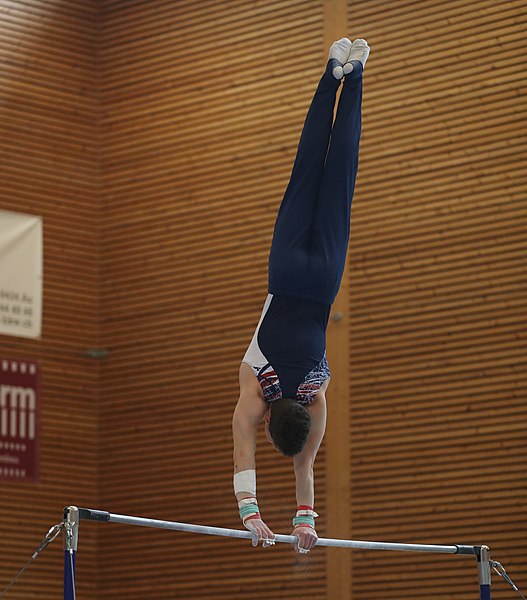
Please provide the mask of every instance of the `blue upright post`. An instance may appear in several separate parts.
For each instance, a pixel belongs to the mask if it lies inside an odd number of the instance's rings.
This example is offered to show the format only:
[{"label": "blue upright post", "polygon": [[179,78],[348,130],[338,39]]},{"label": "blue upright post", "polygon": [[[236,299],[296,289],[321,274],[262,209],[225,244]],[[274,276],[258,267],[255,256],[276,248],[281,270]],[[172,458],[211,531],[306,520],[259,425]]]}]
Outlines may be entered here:
[{"label": "blue upright post", "polygon": [[480,587],[480,600],[491,600],[491,577],[490,554],[490,549],[486,546],[481,546],[477,555],[479,573]]},{"label": "blue upright post", "polygon": [[75,600],[75,580],[76,558],[76,552],[74,551],[64,550],[64,600]]},{"label": "blue upright post", "polygon": [[76,587],[75,583],[76,577],[76,555],[78,543],[79,509],[73,506],[69,506],[64,509],[64,600],[76,600]]}]

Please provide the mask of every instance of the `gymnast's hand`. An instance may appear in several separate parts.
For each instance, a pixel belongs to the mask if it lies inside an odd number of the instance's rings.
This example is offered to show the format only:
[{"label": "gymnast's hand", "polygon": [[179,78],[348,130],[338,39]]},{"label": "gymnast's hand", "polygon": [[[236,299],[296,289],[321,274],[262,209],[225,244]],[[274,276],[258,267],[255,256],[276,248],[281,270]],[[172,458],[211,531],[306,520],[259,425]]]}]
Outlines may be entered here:
[{"label": "gymnast's hand", "polygon": [[305,554],[309,552],[316,544],[318,540],[318,536],[316,532],[313,528],[305,526],[299,525],[294,528],[294,529],[291,535],[298,537],[298,544],[295,544],[294,547],[295,551],[301,554]]},{"label": "gymnast's hand", "polygon": [[275,535],[264,522],[261,518],[247,520],[245,523],[246,528],[253,533],[252,545],[254,547],[258,546],[260,540],[262,542],[262,547],[267,548],[275,544]]}]

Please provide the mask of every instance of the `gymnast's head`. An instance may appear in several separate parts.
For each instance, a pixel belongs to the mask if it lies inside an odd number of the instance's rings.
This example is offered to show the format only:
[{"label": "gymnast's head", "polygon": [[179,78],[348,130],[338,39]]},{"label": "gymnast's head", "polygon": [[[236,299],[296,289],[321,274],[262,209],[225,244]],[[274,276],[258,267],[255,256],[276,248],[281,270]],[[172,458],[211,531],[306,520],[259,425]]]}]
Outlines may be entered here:
[{"label": "gymnast's head", "polygon": [[279,451],[286,456],[293,456],[301,452],[305,445],[311,428],[311,418],[307,410],[294,399],[287,398],[283,398],[273,401],[270,405],[268,417],[265,421],[265,429],[267,438],[274,446]]}]

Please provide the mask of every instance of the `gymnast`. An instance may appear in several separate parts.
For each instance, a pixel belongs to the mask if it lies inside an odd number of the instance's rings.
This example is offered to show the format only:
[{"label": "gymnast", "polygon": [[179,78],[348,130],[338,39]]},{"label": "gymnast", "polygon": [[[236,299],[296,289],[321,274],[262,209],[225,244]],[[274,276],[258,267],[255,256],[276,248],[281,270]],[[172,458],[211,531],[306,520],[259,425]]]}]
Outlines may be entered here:
[{"label": "gymnast", "polygon": [[[318,539],[315,526],[313,465],[326,427],[326,393],[330,376],[326,355],[326,331],[330,310],[340,286],[348,247],[352,198],[356,179],[361,128],[362,73],[370,50],[366,40],[341,38],[331,46],[325,71],[321,78],[306,117],[290,179],[277,216],[269,258],[268,293],[259,322],[239,370],[240,396],[233,416],[234,464],[234,489],[243,525],[254,533],[253,545],[273,546],[274,534],[261,518],[256,496],[255,452],[258,426],[263,420],[267,439],[283,455],[293,457],[296,486],[297,511],[293,521],[293,535],[299,538],[295,550],[303,555],[314,547]],[[333,129],[333,114],[337,89],[344,80]]]}]

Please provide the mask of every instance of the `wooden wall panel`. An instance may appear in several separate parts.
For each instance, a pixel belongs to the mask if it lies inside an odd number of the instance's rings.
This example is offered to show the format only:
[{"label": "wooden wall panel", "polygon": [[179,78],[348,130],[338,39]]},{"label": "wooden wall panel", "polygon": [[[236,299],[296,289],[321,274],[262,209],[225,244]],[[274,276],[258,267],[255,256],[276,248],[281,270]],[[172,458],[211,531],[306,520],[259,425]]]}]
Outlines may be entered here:
[{"label": "wooden wall panel", "polygon": [[[350,338],[352,529],[356,538],[441,543],[488,543],[496,556],[525,585],[525,552],[514,547],[527,538],[526,501],[527,428],[525,351],[526,271],[525,143],[520,135],[526,115],[521,93],[525,57],[524,14],[521,2],[353,1],[349,3],[350,31],[371,41],[372,51],[365,77],[363,142],[350,249]],[[477,570],[471,560],[449,557],[438,561],[416,555],[357,553],[353,555],[353,596],[362,600],[386,598],[476,598]],[[496,596],[513,599],[515,593],[495,576]]]},{"label": "wooden wall panel", "polygon": [[[276,0],[265,2],[104,0],[100,2],[0,1],[1,207],[45,216],[45,302],[42,340],[0,337],[1,354],[39,360],[43,370],[43,476],[37,486],[1,483],[0,589],[68,503],[98,505],[109,510],[238,528],[231,484],[231,414],[237,398],[237,370],[265,299],[267,257],[276,211],[288,179],[301,126],[324,61],[332,1]],[[520,85],[525,46],[521,2],[353,1],[348,6],[350,37],[366,37],[373,47],[365,78],[363,143],[353,217],[348,278],[349,311],[341,323],[349,323],[352,534],[358,538],[440,542],[487,542],[520,581],[525,557],[511,549],[525,538],[525,348],[522,325],[525,321],[525,150],[518,132],[525,121]],[[82,525],[78,598],[259,598],[328,598],[327,576],[340,576],[323,550],[300,559],[283,546],[266,552],[236,541],[114,526]],[[477,588],[476,568],[470,560],[384,553],[353,553],[353,598],[473,598]],[[294,505],[292,466],[259,440],[258,488],[265,517],[277,531],[288,531]],[[44,554],[10,595],[17,598],[60,596],[60,553],[57,547]],[[320,534],[338,535],[328,529],[326,487],[326,444],[316,465]],[[110,352],[102,370],[84,355],[85,348],[107,346]],[[501,598],[515,597],[500,581],[495,582]],[[329,403],[345,401],[345,394],[330,392]]]},{"label": "wooden wall panel", "polygon": [[[349,449],[350,443],[349,421],[351,412],[350,391],[348,372],[350,356],[349,321],[349,269],[346,264],[343,274],[338,294],[333,304],[327,329],[326,344],[327,356],[331,371],[331,380],[327,396],[327,414],[326,433],[324,442],[326,449],[325,479],[327,537],[351,539],[351,515],[349,509],[351,498],[351,479],[348,475],[351,469]],[[352,552],[333,547],[326,550],[326,598],[352,598]],[[348,17],[348,7],[347,0],[326,0],[324,4],[325,40],[325,48],[329,48],[334,41],[350,35],[347,27]],[[340,104],[340,95],[337,101]]]},{"label": "wooden wall panel", "polygon": [[[104,343],[111,351],[102,372],[101,437],[101,501],[111,510],[228,527],[240,527],[232,486],[231,417],[238,395],[237,376],[239,365],[257,323],[266,294],[267,258],[275,216],[288,180],[305,114],[324,62],[322,3],[298,0],[290,2],[104,2],[101,21],[102,185],[104,204],[102,227],[102,307]],[[325,598],[325,552],[312,553],[308,561],[297,558],[290,548],[252,549],[248,543],[120,527],[101,530],[101,586],[105,598],[230,598],[235,594],[250,598]],[[290,531],[295,506],[292,461],[278,456],[261,438],[257,457],[259,497],[265,518],[278,532]],[[323,451],[317,467],[317,507],[325,514]]]},{"label": "wooden wall panel", "polygon": [[[41,449],[40,480],[35,484],[0,480],[0,591],[29,559],[49,528],[61,519],[62,507],[69,503],[92,504],[97,502],[97,437],[98,365],[84,355],[85,349],[98,346],[99,277],[98,272],[98,172],[96,38],[97,6],[84,0],[47,2],[37,0],[15,1],[0,0],[0,208],[42,216],[44,224],[44,287],[42,336],[38,341],[0,335],[0,356],[39,361],[41,368]],[[57,598],[62,594],[62,544],[60,538],[43,553],[7,595],[8,599]],[[79,598],[94,598],[96,593],[95,566],[95,529],[83,535],[83,555],[79,563]]]}]

